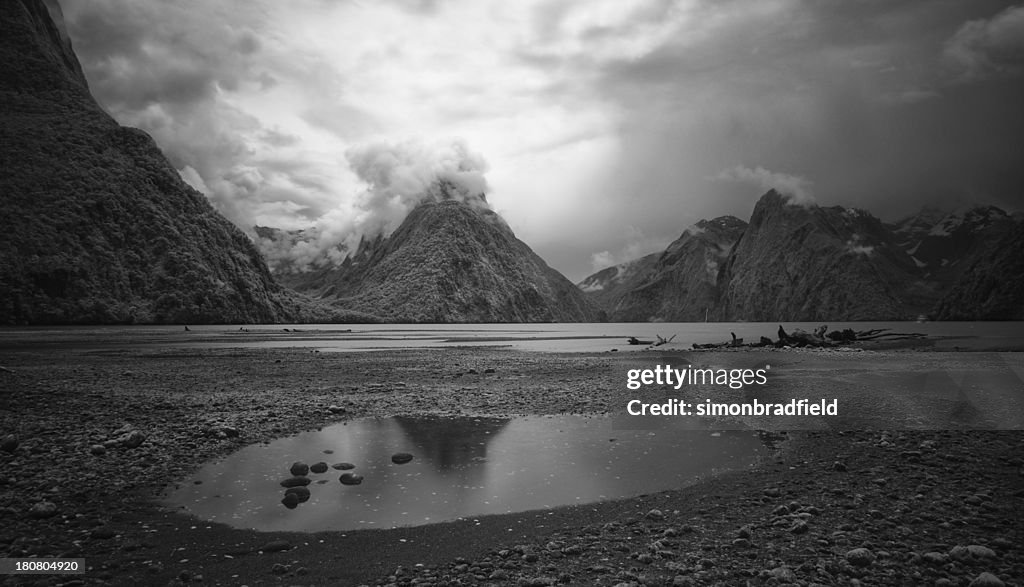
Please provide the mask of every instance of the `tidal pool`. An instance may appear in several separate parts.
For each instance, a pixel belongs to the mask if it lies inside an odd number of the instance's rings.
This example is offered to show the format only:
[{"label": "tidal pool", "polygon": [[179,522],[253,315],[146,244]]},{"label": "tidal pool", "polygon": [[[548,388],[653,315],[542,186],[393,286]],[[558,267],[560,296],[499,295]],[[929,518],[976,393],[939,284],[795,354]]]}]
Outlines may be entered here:
[{"label": "tidal pool", "polygon": [[[614,417],[546,416],[508,418],[419,416],[356,420],[245,448],[221,460],[209,463],[169,493],[166,503],[204,520],[266,531],[319,531],[414,526],[474,516],[541,509],[613,499],[681,487],[718,471],[748,467],[770,451],[754,432],[698,430],[685,419],[659,419],[643,430],[617,428]],[[328,468],[327,473],[308,473],[310,498],[292,509],[282,504],[290,466],[296,461],[311,464],[323,461],[329,465],[348,463],[356,466],[349,471]],[[363,476],[361,485],[343,485],[338,478],[346,471]],[[412,462],[393,464],[391,456],[399,451],[413,454]]]}]

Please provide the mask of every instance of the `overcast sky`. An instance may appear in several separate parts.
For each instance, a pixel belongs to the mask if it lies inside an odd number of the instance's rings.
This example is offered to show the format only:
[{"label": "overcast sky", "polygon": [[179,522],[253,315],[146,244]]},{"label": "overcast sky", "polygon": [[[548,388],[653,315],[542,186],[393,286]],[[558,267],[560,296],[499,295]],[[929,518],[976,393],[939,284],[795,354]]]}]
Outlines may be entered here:
[{"label": "overcast sky", "polygon": [[421,174],[436,168],[483,175],[491,204],[537,253],[575,282],[605,265],[663,248],[691,223],[728,213],[747,219],[758,197],[771,186],[829,205],[859,206],[890,220],[930,203],[946,207],[981,201],[1019,210],[1024,182],[1024,5],[984,0],[927,1],[413,0],[177,0],[63,1],[70,36],[97,100],[122,123],[149,131],[184,177],[243,229],[258,224],[290,228],[366,228],[368,183],[383,178],[379,166],[390,161]]}]

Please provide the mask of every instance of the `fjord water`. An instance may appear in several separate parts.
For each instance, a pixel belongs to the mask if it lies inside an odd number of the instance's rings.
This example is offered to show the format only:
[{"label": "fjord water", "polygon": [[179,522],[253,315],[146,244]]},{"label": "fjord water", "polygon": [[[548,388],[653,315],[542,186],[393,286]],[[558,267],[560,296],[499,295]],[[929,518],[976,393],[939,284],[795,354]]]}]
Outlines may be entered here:
[{"label": "fjord water", "polygon": [[[643,350],[647,345],[628,345],[625,338],[634,337],[644,340],[656,340],[657,336],[674,337],[673,342],[659,350],[688,350],[693,343],[728,342],[731,333],[750,342],[757,342],[762,335],[776,340],[779,323],[647,323],[476,324],[401,324],[191,325],[186,332],[181,325],[10,327],[0,329],[0,349],[18,349],[28,344],[38,348],[53,346],[82,349],[157,346],[205,348],[305,348],[328,352],[346,352],[465,346],[495,346],[545,352],[591,352]],[[829,330],[858,330],[887,329],[892,332],[925,334],[930,348],[937,350],[1015,350],[1024,348],[1024,330],[1018,322],[829,322]],[[799,329],[813,331],[820,323],[782,322],[787,331]]]},{"label": "fjord water", "polygon": [[[748,431],[710,431],[683,420],[665,420],[646,430],[617,430],[613,417],[549,416],[505,418],[417,416],[356,420],[242,449],[224,459],[207,464],[168,496],[167,504],[205,520],[267,531],[318,531],[413,526],[482,515],[533,510],[619,498],[681,487],[721,470],[749,467],[769,451],[757,435]],[[344,485],[338,481],[342,471],[331,468],[324,474],[309,473],[311,498],[292,510],[281,504],[285,491],[280,482],[290,476],[289,467],[294,461],[354,464],[351,472],[364,476],[360,485]],[[395,452],[411,452],[413,461],[399,465],[390,461]]]}]

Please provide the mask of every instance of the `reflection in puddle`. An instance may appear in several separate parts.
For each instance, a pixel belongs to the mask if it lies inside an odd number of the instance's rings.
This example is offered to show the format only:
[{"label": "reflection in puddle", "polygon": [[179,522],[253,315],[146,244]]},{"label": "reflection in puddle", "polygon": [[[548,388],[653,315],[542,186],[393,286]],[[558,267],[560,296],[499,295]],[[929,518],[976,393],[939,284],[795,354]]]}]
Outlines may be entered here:
[{"label": "reflection in puddle", "polygon": [[[267,531],[316,531],[420,525],[471,516],[531,510],[638,495],[683,486],[715,471],[747,467],[769,451],[753,432],[684,429],[681,419],[667,419],[655,430],[624,430],[613,427],[613,418],[573,416],[539,416],[507,419],[476,417],[403,417],[357,420],[246,448],[202,468],[192,480],[172,492],[167,503],[207,520]],[[295,461],[312,464],[322,461],[339,466],[324,473],[308,472],[310,499],[290,508],[281,503],[286,491],[280,482],[291,477],[290,468]],[[338,481],[344,472],[363,476],[361,484],[347,485]],[[409,463],[396,464],[391,457],[403,451],[414,456]],[[341,468],[342,462],[356,465],[351,470]]]}]

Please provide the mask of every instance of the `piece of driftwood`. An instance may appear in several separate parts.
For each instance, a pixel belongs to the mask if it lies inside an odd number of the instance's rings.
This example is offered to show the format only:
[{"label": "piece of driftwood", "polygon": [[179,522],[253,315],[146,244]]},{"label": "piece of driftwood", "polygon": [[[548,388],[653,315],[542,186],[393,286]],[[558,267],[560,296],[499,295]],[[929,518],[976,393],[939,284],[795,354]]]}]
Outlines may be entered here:
[{"label": "piece of driftwood", "polygon": [[676,336],[675,334],[667,339],[657,334],[656,336],[658,340],[652,346],[659,346],[670,343]]},{"label": "piece of driftwood", "polygon": [[889,329],[875,329],[860,331],[854,331],[848,328],[841,330],[828,332],[828,325],[822,325],[809,332],[799,329],[788,332],[780,324],[777,331],[779,340],[775,341],[762,335],[757,343],[743,344],[743,339],[730,332],[732,340],[728,342],[703,344],[695,343],[691,346],[695,349],[714,349],[728,347],[755,347],[774,346],[778,348],[787,347],[828,347],[862,341],[887,340],[900,340],[926,338],[926,334],[916,333],[905,333],[889,332]]}]

